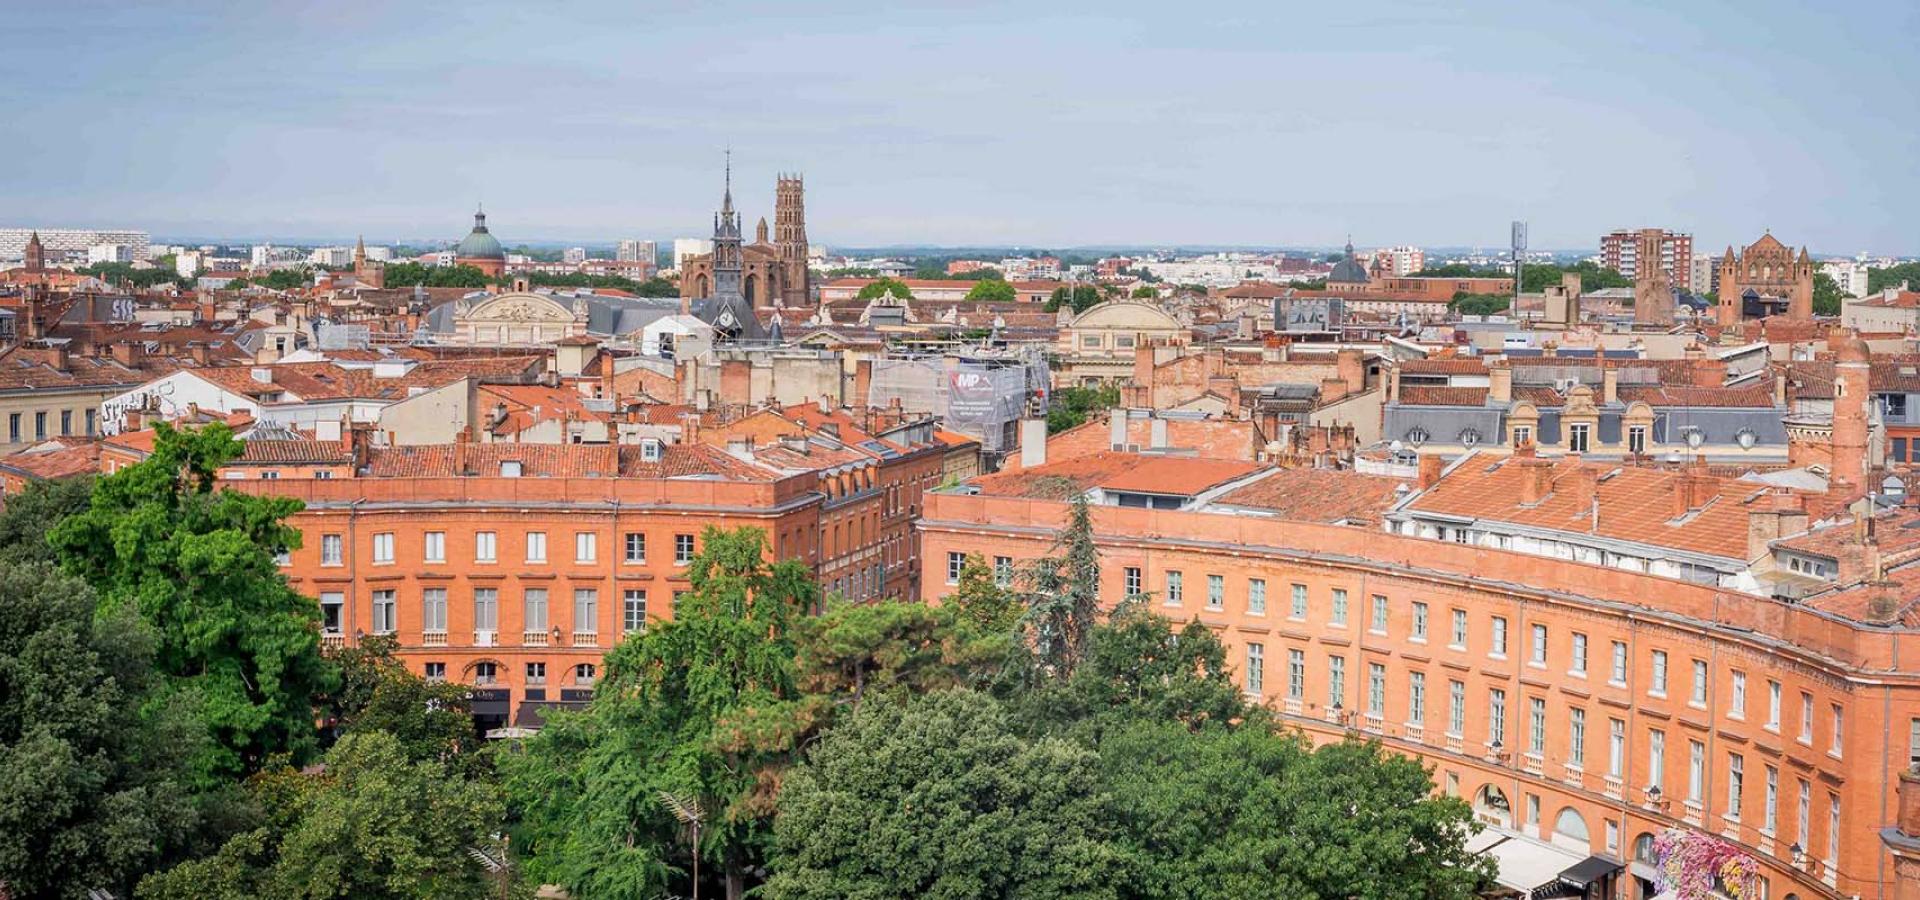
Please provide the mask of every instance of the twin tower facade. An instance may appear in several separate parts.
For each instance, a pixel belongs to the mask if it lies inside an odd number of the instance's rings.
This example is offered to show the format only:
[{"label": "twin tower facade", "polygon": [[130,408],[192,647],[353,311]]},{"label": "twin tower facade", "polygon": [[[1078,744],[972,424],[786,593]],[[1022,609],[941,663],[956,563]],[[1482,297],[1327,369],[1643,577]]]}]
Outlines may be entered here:
[{"label": "twin tower facade", "polygon": [[808,308],[814,306],[812,281],[808,265],[808,241],[805,222],[803,177],[793,173],[777,176],[774,221],[770,236],[767,219],[759,219],[752,244],[742,241],[738,214],[731,203],[730,172],[721,208],[715,218],[712,253],[688,258],[681,273],[680,294],[688,299],[707,299],[735,292],[755,309]]}]

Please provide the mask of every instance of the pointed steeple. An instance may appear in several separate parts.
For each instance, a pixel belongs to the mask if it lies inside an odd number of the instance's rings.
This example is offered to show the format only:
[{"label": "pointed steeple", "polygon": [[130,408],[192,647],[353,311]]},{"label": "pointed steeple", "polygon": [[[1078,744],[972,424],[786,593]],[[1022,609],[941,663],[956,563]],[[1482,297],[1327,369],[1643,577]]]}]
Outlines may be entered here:
[{"label": "pointed steeple", "polygon": [[731,193],[731,151],[729,147],[725,152],[725,187],[722,210],[723,215],[733,213],[733,207]]}]

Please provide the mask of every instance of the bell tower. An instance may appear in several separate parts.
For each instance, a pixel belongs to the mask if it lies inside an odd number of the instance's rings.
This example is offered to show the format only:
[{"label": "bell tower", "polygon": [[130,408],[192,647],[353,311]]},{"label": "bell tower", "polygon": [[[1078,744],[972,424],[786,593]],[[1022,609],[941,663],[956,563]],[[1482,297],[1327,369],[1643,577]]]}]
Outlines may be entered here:
[{"label": "bell tower", "polygon": [[783,174],[777,178],[774,238],[780,270],[781,301],[784,306],[802,306],[811,302],[810,273],[807,265],[808,241],[805,225],[803,177],[797,174]]}]

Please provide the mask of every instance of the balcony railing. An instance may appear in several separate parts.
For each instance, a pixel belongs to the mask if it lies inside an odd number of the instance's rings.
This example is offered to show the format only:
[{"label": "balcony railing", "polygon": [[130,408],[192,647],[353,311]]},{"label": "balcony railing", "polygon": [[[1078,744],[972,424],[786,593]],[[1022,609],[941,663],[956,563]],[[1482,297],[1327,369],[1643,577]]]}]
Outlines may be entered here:
[{"label": "balcony railing", "polygon": [[574,632],[571,639],[572,645],[578,647],[598,647],[598,636],[597,632]]},{"label": "balcony railing", "polygon": [[1538,754],[1529,752],[1523,755],[1523,769],[1529,774],[1537,776],[1541,774],[1543,769],[1543,758]]},{"label": "balcony railing", "polygon": [[444,647],[448,645],[448,633],[444,631],[429,631],[422,634],[422,645],[426,647]]},{"label": "balcony railing", "polygon": [[1418,743],[1425,743],[1425,738],[1424,724],[1420,723],[1413,723],[1409,722],[1404,725],[1404,735],[1407,741]]},{"label": "balcony railing", "polygon": [[490,630],[476,630],[474,638],[474,646],[479,647],[493,647],[497,645],[497,632]]},{"label": "balcony railing", "polygon": [[321,636],[321,645],[323,649],[339,649],[343,647],[345,642],[345,638],[344,634],[338,633],[323,633]]},{"label": "balcony railing", "polygon": [[522,645],[529,647],[544,647],[549,645],[549,634],[545,631],[530,631],[523,632],[522,637]]}]

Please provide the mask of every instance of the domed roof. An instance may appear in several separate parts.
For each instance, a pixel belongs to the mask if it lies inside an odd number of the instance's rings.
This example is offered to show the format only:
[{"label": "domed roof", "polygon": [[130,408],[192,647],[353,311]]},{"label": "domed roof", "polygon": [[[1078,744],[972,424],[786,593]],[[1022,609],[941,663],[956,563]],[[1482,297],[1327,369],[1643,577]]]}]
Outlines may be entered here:
[{"label": "domed roof", "polygon": [[473,230],[454,247],[455,259],[505,260],[506,256],[504,249],[500,242],[490,234],[485,222],[484,212],[476,211]]},{"label": "domed roof", "polygon": [[1328,283],[1347,283],[1364,284],[1370,281],[1367,271],[1355,257],[1352,245],[1349,241],[1345,248],[1345,256],[1334,266],[1327,279]]}]

